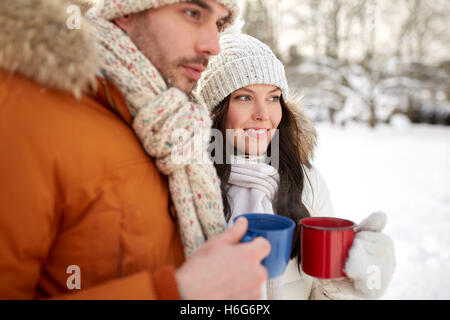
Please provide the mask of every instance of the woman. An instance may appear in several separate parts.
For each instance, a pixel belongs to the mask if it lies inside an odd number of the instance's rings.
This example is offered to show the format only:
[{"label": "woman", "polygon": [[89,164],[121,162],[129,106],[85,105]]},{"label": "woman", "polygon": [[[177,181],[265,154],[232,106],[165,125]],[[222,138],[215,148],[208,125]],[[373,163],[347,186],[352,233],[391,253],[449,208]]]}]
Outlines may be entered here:
[{"label": "woman", "polygon": [[[290,96],[283,65],[265,44],[235,29],[231,29],[220,37],[221,53],[211,58],[207,69],[198,83],[197,93],[211,111],[214,129],[219,130],[224,138],[220,149],[214,152],[215,165],[220,179],[226,219],[230,225],[234,217],[250,212],[260,212],[284,215],[296,221],[309,216],[335,216],[328,189],[320,173],[311,162],[316,141],[316,132],[312,123],[298,108],[299,103]],[[386,219],[384,213],[374,213],[360,224],[364,231],[357,234],[349,254],[345,270],[348,277],[342,280],[316,280],[303,273],[300,267],[300,229],[295,231],[290,262],[284,276],[267,282],[267,299],[322,299],[373,298],[381,295],[390,281],[395,263],[392,241],[385,235],[380,233]],[[368,261],[381,267],[380,284],[376,289],[367,287],[368,276],[366,272]],[[375,243],[382,255],[375,258],[371,246]]]}]

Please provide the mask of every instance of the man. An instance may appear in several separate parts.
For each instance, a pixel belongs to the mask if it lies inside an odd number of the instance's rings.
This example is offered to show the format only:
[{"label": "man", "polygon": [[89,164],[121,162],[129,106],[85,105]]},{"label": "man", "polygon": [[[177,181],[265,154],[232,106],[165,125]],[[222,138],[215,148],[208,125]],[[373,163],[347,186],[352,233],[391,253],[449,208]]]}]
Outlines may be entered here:
[{"label": "man", "polygon": [[88,13],[89,21],[81,19],[80,28],[67,28],[67,4],[63,1],[6,0],[0,2],[0,235],[0,299],[54,298],[59,299],[259,299],[267,272],[260,264],[271,247],[263,238],[244,244],[238,243],[248,227],[244,218],[225,233],[217,180],[210,163],[186,166],[175,165],[169,157],[174,142],[170,134],[179,126],[194,134],[198,128],[208,129],[209,120],[201,105],[188,100],[188,96],[206,66],[209,57],[219,53],[218,34],[238,14],[233,0],[183,0],[100,1],[98,9]]}]

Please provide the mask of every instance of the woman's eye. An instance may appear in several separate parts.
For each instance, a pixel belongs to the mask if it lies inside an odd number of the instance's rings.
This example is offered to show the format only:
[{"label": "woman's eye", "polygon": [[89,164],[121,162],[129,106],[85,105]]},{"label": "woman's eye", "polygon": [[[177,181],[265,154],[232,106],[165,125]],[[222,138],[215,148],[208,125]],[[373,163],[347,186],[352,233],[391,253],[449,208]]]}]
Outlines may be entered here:
[{"label": "woman's eye", "polygon": [[250,99],[251,98],[247,95],[240,95],[242,96],[238,96],[235,98],[241,101],[249,101]]},{"label": "woman's eye", "polygon": [[280,96],[274,96],[270,98],[270,101],[275,102],[279,101],[280,100]]}]

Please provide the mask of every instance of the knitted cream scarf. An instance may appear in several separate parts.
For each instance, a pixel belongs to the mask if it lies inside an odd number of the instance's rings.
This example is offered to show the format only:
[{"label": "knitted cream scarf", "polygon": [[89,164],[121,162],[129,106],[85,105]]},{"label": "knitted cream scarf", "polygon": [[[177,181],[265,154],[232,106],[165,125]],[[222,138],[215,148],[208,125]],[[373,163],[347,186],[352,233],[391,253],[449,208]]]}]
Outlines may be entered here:
[{"label": "knitted cream scarf", "polygon": [[[206,106],[190,102],[186,94],[176,88],[168,88],[163,78],[152,64],[137,48],[123,31],[114,24],[99,17],[89,16],[91,21],[97,31],[99,54],[103,61],[102,74],[118,86],[125,98],[133,121],[133,128],[147,153],[156,160],[156,165],[161,172],[169,177],[169,189],[177,214],[179,228],[186,258],[192,255],[206,240],[223,232],[226,226],[220,188],[220,182],[212,163],[205,151],[210,134],[211,122]],[[175,150],[190,151],[189,144],[202,135],[203,142],[199,158],[202,161],[191,161],[190,163],[175,161],[172,155]],[[171,136],[178,130],[184,129],[188,136],[184,139],[175,139]]]}]

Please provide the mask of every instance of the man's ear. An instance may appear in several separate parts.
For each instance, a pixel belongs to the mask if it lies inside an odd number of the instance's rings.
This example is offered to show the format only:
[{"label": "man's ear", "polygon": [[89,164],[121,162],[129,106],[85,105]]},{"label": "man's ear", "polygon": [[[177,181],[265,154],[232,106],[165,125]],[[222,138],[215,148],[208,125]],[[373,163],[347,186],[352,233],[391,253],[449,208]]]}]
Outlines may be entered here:
[{"label": "man's ear", "polygon": [[128,34],[131,28],[131,24],[133,19],[133,15],[126,15],[124,16],[123,16],[116,18],[113,20],[116,25],[126,33]]}]

